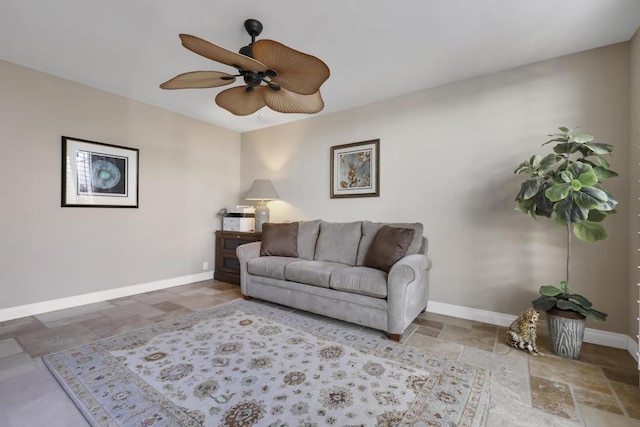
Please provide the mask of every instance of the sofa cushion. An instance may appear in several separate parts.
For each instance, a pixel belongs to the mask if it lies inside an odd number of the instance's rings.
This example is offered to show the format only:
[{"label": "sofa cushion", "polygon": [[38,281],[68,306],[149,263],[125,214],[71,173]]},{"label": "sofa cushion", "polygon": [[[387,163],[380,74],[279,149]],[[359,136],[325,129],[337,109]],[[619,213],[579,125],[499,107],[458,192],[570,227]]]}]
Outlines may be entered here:
[{"label": "sofa cushion", "polygon": [[298,225],[297,221],[292,223],[267,223],[263,224],[260,254],[260,256],[271,256],[294,257],[298,257],[297,247]]},{"label": "sofa cushion", "polygon": [[414,237],[415,230],[408,228],[400,228],[388,226],[382,226],[377,233],[369,249],[364,261],[365,266],[388,272],[396,262],[405,256],[406,252]]},{"label": "sofa cushion", "polygon": [[301,259],[297,258],[272,256],[267,257],[258,257],[249,260],[247,264],[247,271],[251,274],[259,276],[268,277],[276,279],[285,280],[285,266]]},{"label": "sofa cushion", "polygon": [[360,221],[349,223],[337,223],[321,221],[320,228],[314,259],[317,260],[342,263],[354,266],[356,262],[362,227]]},{"label": "sofa cushion", "polygon": [[394,227],[415,229],[415,233],[412,241],[407,250],[406,255],[410,255],[419,253],[422,246],[422,240],[424,228],[421,223],[383,223],[379,222],[363,221],[362,224],[362,237],[359,245],[356,265],[360,266],[364,265],[364,260],[368,252],[370,246],[376,236],[377,232],[382,226],[386,225]]},{"label": "sofa cushion", "polygon": [[309,260],[313,260],[320,227],[320,220],[313,220],[311,221],[300,221],[299,223],[297,243],[298,257]]},{"label": "sofa cushion", "polygon": [[367,267],[349,267],[334,271],[331,276],[329,285],[333,289],[368,296],[379,298],[387,298],[387,274],[381,270]]},{"label": "sofa cushion", "polygon": [[285,272],[285,276],[286,280],[322,287],[329,288],[330,278],[333,271],[348,267],[345,265],[340,263],[321,261],[309,261],[303,260],[288,264],[286,265]]}]

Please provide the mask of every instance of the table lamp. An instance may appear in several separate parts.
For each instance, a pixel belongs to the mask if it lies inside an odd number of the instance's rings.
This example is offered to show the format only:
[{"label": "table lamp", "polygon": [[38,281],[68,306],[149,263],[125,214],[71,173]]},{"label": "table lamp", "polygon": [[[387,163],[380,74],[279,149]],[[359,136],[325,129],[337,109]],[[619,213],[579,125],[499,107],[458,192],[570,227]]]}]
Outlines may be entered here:
[{"label": "table lamp", "polygon": [[275,200],[279,199],[279,196],[270,180],[264,179],[256,179],[253,183],[245,197],[246,200],[259,200],[259,201],[256,207],[255,216],[255,232],[262,232],[262,225],[269,221],[269,210],[265,201]]}]

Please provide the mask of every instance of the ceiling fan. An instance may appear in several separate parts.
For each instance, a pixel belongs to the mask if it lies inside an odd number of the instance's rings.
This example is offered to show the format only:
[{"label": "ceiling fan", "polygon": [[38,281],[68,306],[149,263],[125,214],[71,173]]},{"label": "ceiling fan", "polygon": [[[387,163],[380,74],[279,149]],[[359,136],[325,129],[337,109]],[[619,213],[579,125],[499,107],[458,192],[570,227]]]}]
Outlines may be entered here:
[{"label": "ceiling fan", "polygon": [[211,88],[232,84],[238,76],[243,78],[245,85],[233,87],[220,92],[215,99],[216,104],[235,115],[242,116],[251,114],[265,106],[282,113],[301,113],[312,114],[321,111],[325,106],[319,90],[330,74],[328,66],[317,57],[300,52],[273,40],[254,40],[262,31],[263,25],[255,19],[247,19],[243,25],[251,37],[251,43],[236,53],[192,35],[180,34],[182,45],[193,52],[212,60],[234,67],[238,73],[234,75],[218,71],[194,71],[181,74],[161,84],[159,88],[166,89]]}]

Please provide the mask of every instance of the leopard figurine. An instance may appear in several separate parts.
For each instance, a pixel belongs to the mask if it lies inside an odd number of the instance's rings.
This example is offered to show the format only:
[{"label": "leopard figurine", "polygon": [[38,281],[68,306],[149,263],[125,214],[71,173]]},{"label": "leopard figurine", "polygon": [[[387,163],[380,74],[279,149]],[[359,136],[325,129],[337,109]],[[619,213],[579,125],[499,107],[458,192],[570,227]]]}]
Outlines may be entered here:
[{"label": "leopard figurine", "polygon": [[520,349],[534,356],[544,355],[538,351],[536,342],[539,313],[534,308],[529,307],[520,314],[517,319],[512,322],[507,332],[506,343],[512,347]]}]

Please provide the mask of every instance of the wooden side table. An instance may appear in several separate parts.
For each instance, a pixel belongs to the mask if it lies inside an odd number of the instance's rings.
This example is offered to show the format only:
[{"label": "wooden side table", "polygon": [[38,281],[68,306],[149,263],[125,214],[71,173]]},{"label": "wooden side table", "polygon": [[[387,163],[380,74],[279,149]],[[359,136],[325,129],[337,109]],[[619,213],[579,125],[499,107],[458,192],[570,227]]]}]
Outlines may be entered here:
[{"label": "wooden side table", "polygon": [[216,231],[215,248],[215,262],[214,279],[240,285],[240,268],[239,261],[236,255],[236,248],[240,245],[261,240],[262,232],[248,232],[226,231]]}]

